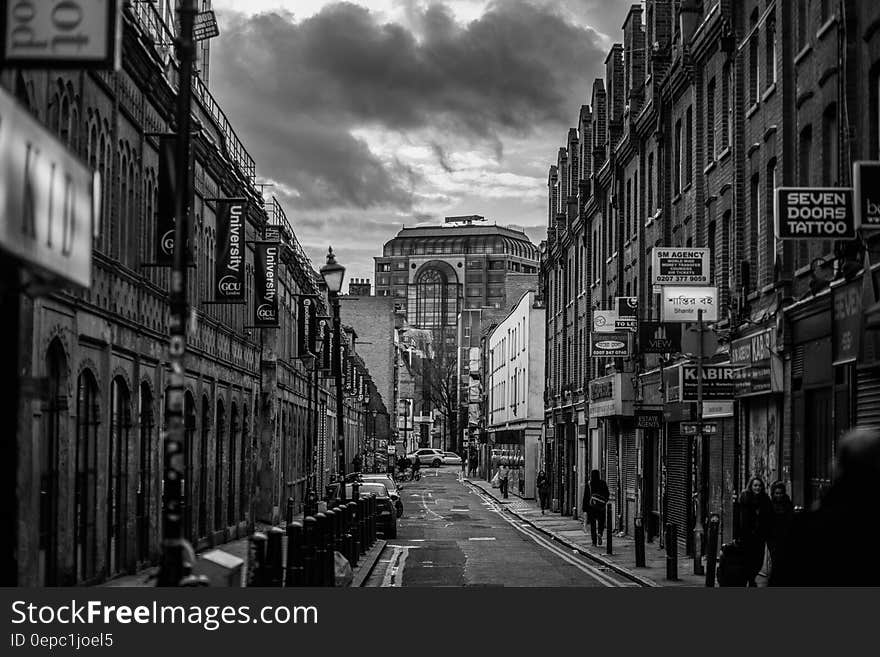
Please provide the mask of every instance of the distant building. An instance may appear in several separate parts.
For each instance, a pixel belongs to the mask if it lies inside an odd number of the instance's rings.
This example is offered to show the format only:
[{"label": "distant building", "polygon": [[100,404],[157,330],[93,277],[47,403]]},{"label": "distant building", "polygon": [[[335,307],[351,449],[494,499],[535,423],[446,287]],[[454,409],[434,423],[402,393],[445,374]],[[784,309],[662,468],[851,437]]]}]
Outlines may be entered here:
[{"label": "distant building", "polygon": [[[405,228],[384,246],[383,255],[375,259],[377,297],[392,297],[395,309],[403,313],[407,327],[427,332],[430,363],[421,369],[421,379],[414,387],[413,429],[418,436],[419,444],[454,449],[460,448],[455,380],[458,317],[461,310],[482,308],[498,311],[500,317],[529,289],[535,289],[539,255],[537,248],[521,230],[494,225],[479,216],[447,217],[445,225]],[[432,434],[433,424],[439,419],[440,427]],[[438,385],[438,380],[452,382],[451,386]]]}]

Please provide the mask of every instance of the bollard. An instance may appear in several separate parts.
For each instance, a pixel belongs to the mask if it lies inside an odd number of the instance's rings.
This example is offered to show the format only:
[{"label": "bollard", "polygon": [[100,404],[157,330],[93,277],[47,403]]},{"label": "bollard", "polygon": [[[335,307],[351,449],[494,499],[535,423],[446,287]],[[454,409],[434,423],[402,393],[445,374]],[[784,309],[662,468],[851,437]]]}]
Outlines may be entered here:
[{"label": "bollard", "polygon": [[352,482],[352,501],[356,502],[360,497],[360,482]]},{"label": "bollard", "polygon": [[342,533],[341,529],[342,525],[342,511],[338,508],[334,508],[332,511],[334,550],[342,553],[341,547]]},{"label": "bollard", "polygon": [[289,497],[287,501],[286,516],[286,524],[288,525],[293,522],[295,502],[293,497]]},{"label": "bollard", "polygon": [[356,502],[352,501],[347,504],[349,512],[348,520],[349,522],[348,531],[348,547],[350,556],[349,560],[353,569],[357,565],[359,558],[359,542],[357,532],[357,506]]},{"label": "bollard", "polygon": [[327,572],[326,563],[327,559],[326,542],[326,534],[328,530],[327,523],[328,519],[325,513],[320,512],[315,515],[316,522],[315,545],[315,554],[316,586],[327,586],[326,576]]},{"label": "bollard", "polygon": [[606,507],[606,554],[611,555],[613,554],[613,547],[612,540],[613,532],[612,523],[613,517],[612,510],[612,506],[609,502]]},{"label": "bollard", "polygon": [[666,523],[666,579],[670,581],[678,581],[678,562],[677,526],[673,523]]},{"label": "bollard", "polygon": [[634,532],[635,544],[635,567],[646,567],[645,541],[645,529],[643,525],[643,519],[640,517],[636,517],[634,522],[635,526]]},{"label": "bollard", "polygon": [[257,587],[264,586],[265,576],[266,546],[267,539],[266,535],[261,532],[255,532],[250,538],[250,545],[248,563],[247,581],[249,586]]},{"label": "bollard", "polygon": [[284,532],[280,527],[273,527],[268,530],[266,554],[267,578],[266,585],[274,587],[281,587],[283,583],[283,560],[282,539]]},{"label": "bollard", "polygon": [[705,571],[702,559],[705,552],[705,533],[702,528],[695,528],[693,536],[694,548],[694,565],[693,574],[699,576],[705,575]]},{"label": "bollard", "polygon": [[378,503],[378,499],[375,495],[371,497],[370,504],[370,525],[371,545],[375,544],[377,536]]},{"label": "bollard", "polygon": [[317,586],[317,580],[315,562],[315,539],[317,519],[313,516],[307,516],[304,523],[303,569],[304,569],[305,586]]},{"label": "bollard", "polygon": [[290,587],[303,586],[304,582],[303,558],[303,524],[298,521],[293,521],[287,525],[287,534],[288,538],[287,549],[287,560],[285,578],[285,586]]},{"label": "bollard", "polygon": [[325,585],[330,587],[335,586],[335,534],[336,512],[330,509],[326,514],[326,529],[324,537],[325,543],[325,568],[324,577]]},{"label": "bollard", "polygon": [[357,502],[358,528],[358,532],[360,548],[359,554],[364,555],[367,549],[366,530],[366,510],[367,502],[366,498],[359,498]]},{"label": "bollard", "polygon": [[705,587],[715,587],[718,546],[720,527],[720,515],[713,512],[710,516],[708,532],[708,542],[706,560]]}]

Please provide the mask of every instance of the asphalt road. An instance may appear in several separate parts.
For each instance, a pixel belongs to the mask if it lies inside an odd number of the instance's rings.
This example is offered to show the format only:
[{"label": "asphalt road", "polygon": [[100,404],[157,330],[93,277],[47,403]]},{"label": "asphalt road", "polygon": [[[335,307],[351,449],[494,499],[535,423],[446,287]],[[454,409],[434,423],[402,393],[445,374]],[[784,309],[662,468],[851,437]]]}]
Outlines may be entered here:
[{"label": "asphalt road", "polygon": [[[444,466],[438,469],[424,468],[421,480],[404,484],[401,494],[404,505],[404,516],[398,520],[398,537],[389,541],[365,585],[376,587],[413,587],[468,586],[477,587],[524,586],[566,587],[571,586],[634,586],[613,572],[559,544],[506,511],[485,493],[461,481],[459,467]],[[510,503],[515,504],[516,497],[511,496]]]}]

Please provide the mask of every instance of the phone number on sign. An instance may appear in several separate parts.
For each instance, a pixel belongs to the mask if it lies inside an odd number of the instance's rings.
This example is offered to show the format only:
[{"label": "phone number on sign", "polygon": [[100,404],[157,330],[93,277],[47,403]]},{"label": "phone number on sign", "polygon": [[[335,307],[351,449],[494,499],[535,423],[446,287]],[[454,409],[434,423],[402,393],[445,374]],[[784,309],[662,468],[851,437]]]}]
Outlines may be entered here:
[{"label": "phone number on sign", "polygon": [[15,648],[27,646],[47,648],[51,650],[59,648],[78,650],[84,648],[113,647],[113,635],[109,633],[89,634],[72,633],[60,635],[48,635],[33,633],[28,635],[21,633],[12,633],[11,638],[11,646]]}]

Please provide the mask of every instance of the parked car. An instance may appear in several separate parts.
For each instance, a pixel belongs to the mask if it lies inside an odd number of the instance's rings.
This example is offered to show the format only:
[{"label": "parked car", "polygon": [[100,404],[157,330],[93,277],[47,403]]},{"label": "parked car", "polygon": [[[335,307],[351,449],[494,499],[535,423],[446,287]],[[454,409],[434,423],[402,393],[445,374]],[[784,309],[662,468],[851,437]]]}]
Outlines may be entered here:
[{"label": "parked car", "polygon": [[360,479],[364,482],[378,482],[384,484],[388,490],[390,496],[395,505],[397,513],[396,514],[399,519],[403,514],[403,505],[397,483],[388,475],[384,474],[363,474]]},{"label": "parked car", "polygon": [[442,460],[444,465],[461,465],[462,460],[460,456],[454,452],[446,451],[444,455]]},{"label": "parked car", "polygon": [[408,454],[407,457],[411,461],[418,458],[420,465],[429,465],[432,467],[439,467],[443,462],[444,453],[442,450],[431,448],[422,448]]},{"label": "parked car", "polygon": [[[359,482],[359,497],[372,493],[376,495],[379,514],[377,526],[387,540],[397,538],[397,527],[396,522],[397,516],[394,503],[387,488],[384,483],[373,481]],[[352,483],[345,483],[345,495],[347,500],[351,500],[353,495],[353,487]],[[329,487],[332,498],[339,498],[339,484],[335,484]]]}]

